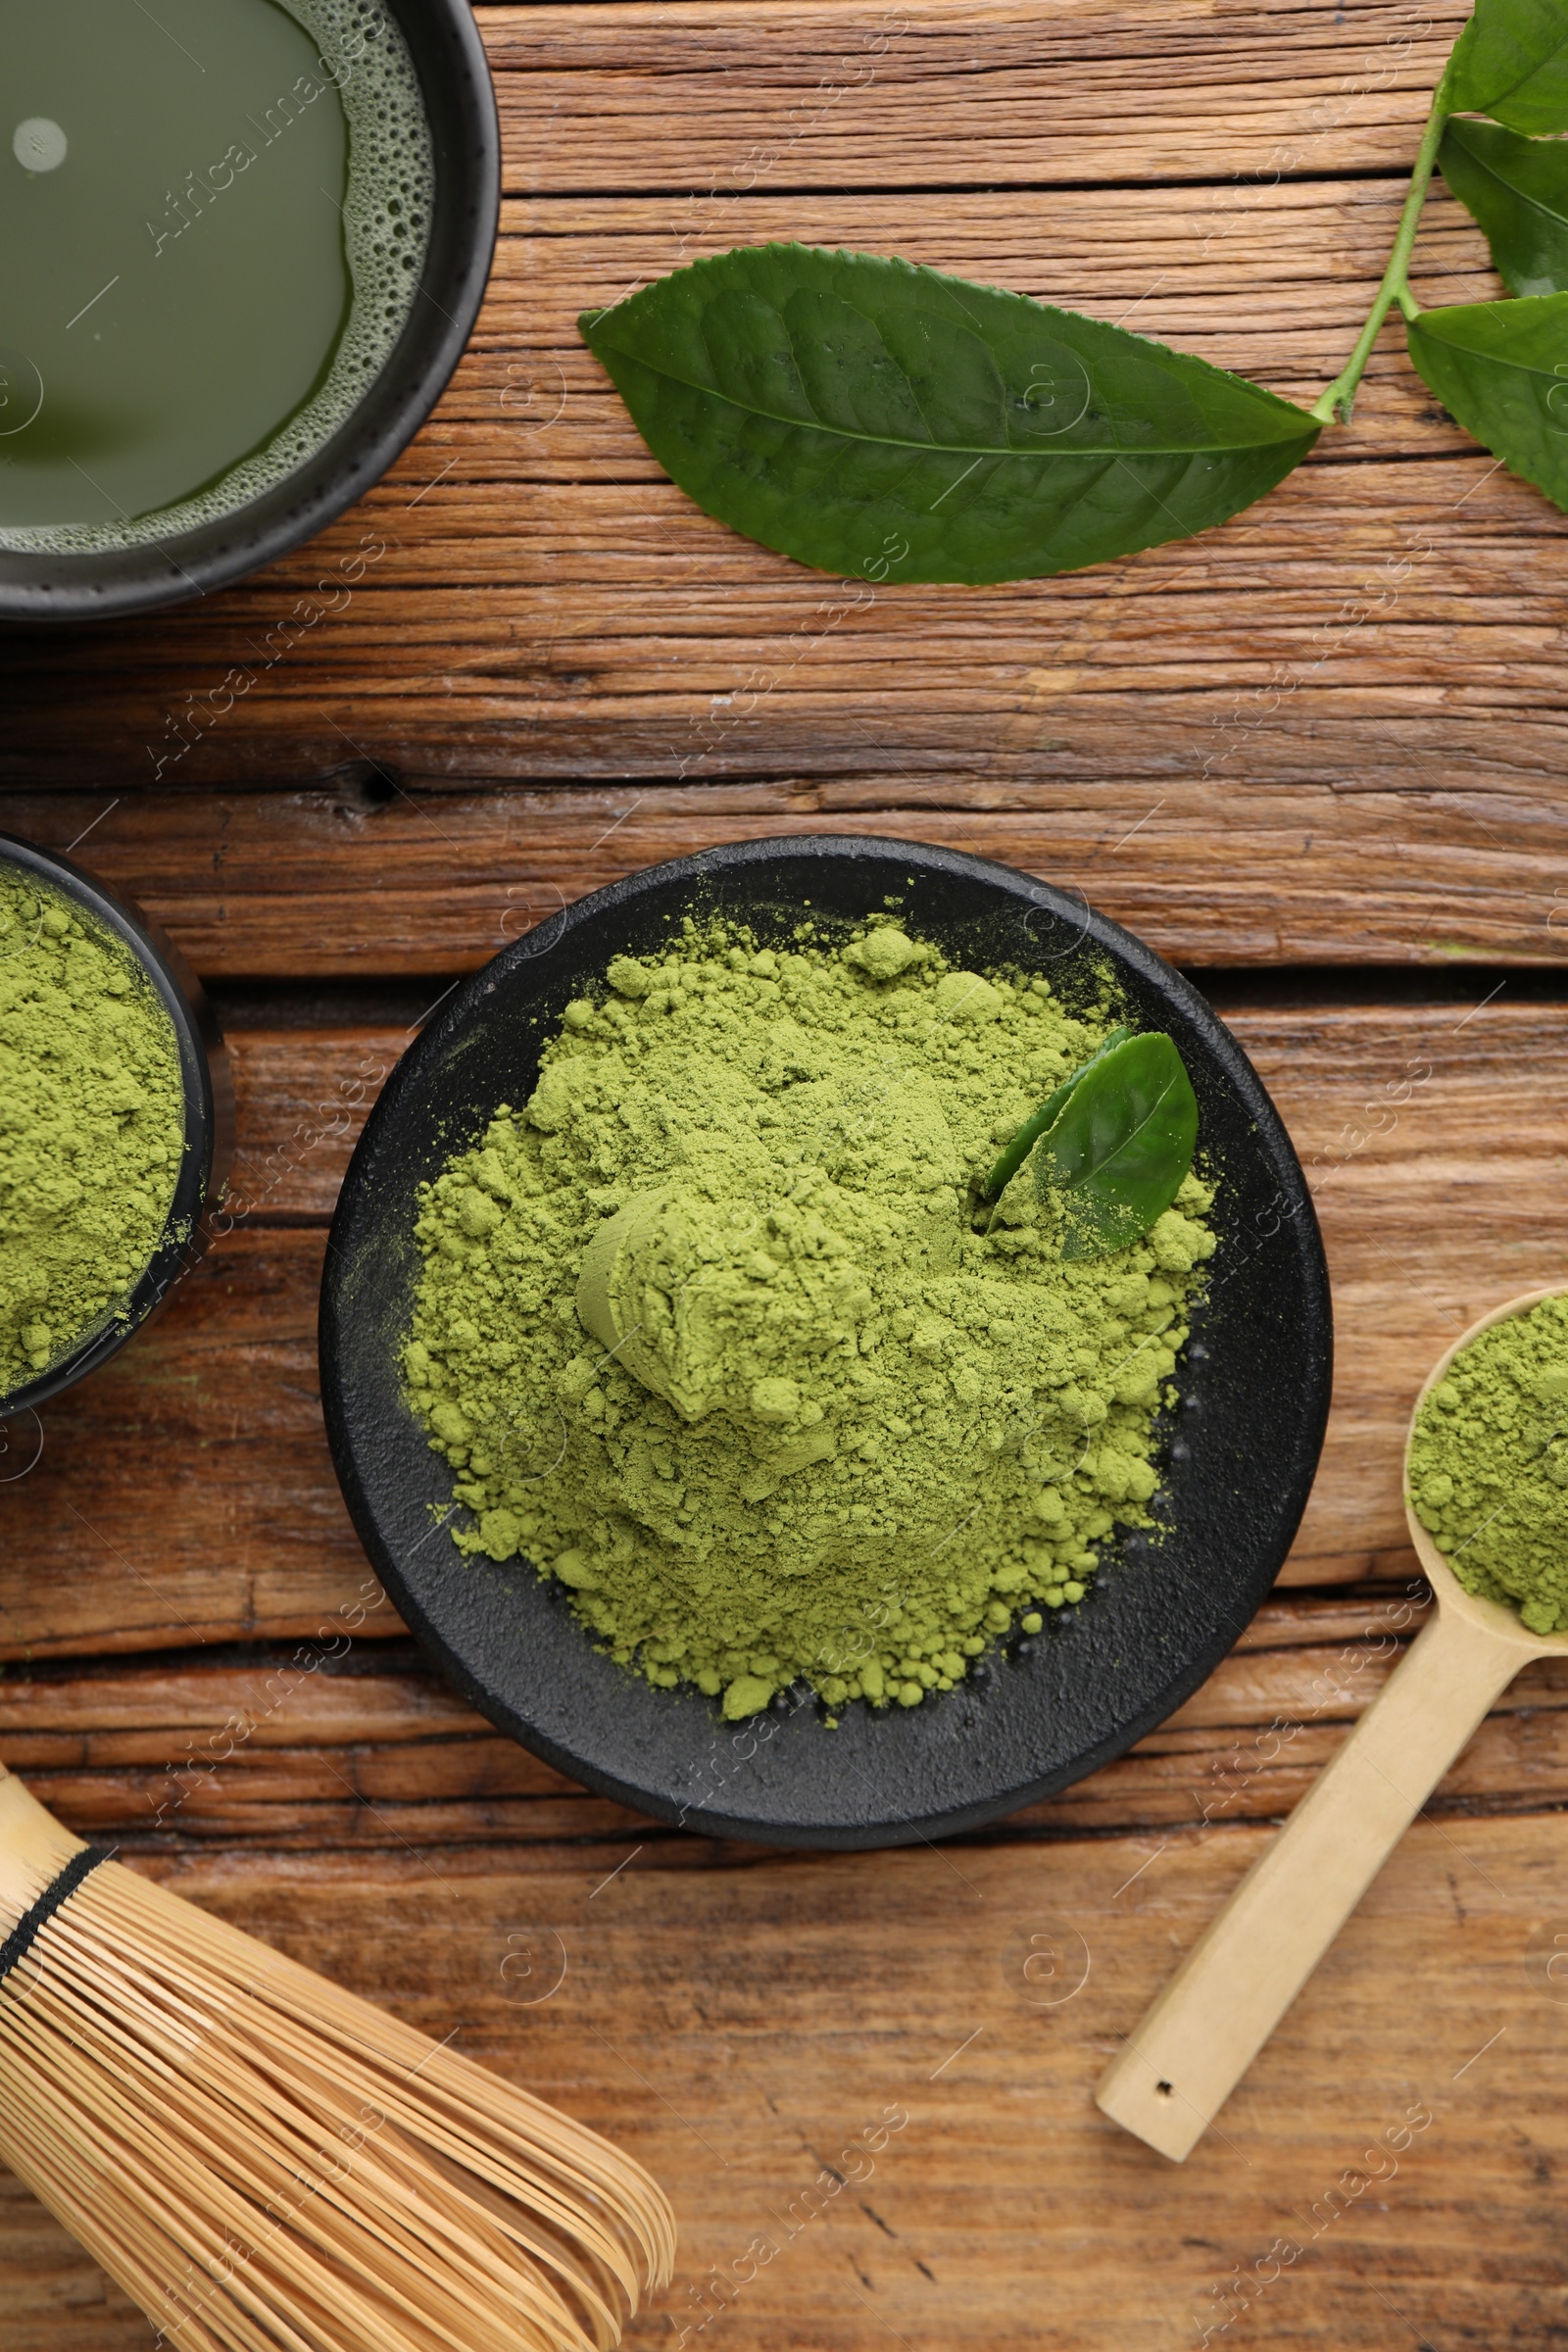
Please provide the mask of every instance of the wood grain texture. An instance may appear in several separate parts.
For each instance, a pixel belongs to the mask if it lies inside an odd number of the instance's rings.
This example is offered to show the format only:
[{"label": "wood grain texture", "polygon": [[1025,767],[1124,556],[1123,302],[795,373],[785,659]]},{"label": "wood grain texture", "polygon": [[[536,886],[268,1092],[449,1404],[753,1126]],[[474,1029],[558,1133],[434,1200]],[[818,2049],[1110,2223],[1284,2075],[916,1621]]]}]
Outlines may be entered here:
[{"label": "wood grain texture", "polygon": [[[1568,2281],[1553,2207],[1566,2132],[1555,2081],[1567,2027],[1548,1966],[1563,1933],[1564,1823],[1545,1817],[1416,1826],[1193,2163],[1169,2168],[1095,2113],[1089,2090],[1104,2061],[1258,1848],[1257,1830],[1226,1828],[1172,1838],[1070,1838],[1051,1849],[991,1847],[693,1867],[695,1839],[645,1849],[606,1886],[604,1861],[562,1848],[367,1863],[245,1852],[139,1863],[192,1896],[495,2066],[624,2141],[671,2187],[683,2235],[675,2285],[630,2333],[633,2347],[720,2342],[748,2352],[866,2352],[893,2331],[915,2352],[1034,2352],[1044,2338],[1064,2352],[1193,2345],[1229,2316],[1238,2339],[1285,2346],[1554,2342]],[[0,2200],[5,2352],[132,2352],[147,2332],[95,2297],[90,2275],[19,2200]]]},{"label": "wood grain texture", "polygon": [[[381,488],[298,556],[220,597],[142,624],[0,638],[0,824],[78,854],[141,898],[218,983],[395,982],[414,1007],[586,888],[721,839],[827,827],[953,842],[1074,885],[1171,957],[1198,965],[1560,963],[1568,896],[1560,515],[1465,443],[1384,334],[1354,419],[1267,504],[1205,538],[1068,578],[983,590],[849,590],[729,536],[664,482],[574,332],[576,310],[727,244],[782,236],[898,253],[1127,323],[1305,398],[1340,366],[1381,269],[1421,116],[1461,9],[1334,1],[1016,0],[608,3],[478,11],[499,75],[507,193],[498,267],[477,335],[438,412]],[[1568,1684],[1556,1662],[1527,1671],[1489,1719],[1194,2162],[1175,2173],[1095,2115],[1089,2091],[1108,2056],[1389,1671],[1409,1604],[1396,1463],[1408,1399],[1450,1333],[1492,1300],[1567,1270],[1560,1014],[1484,994],[1472,1002],[1233,1014],[1310,1168],[1335,1278],[1340,1368],[1323,1474],[1280,1591],[1205,1687],[1149,1740],[1063,1795],[949,1849],[829,1859],[722,1847],[638,1823],[499,1738],[428,1675],[367,1575],[330,1473],[316,1392],[314,1314],[325,1221],[365,1104],[405,1039],[391,1024],[236,1031],[244,1223],[117,1364],[47,1414],[36,1467],[0,1486],[0,1747],[76,1829],[621,2137],[675,2190],[684,2239],[676,2284],[630,2342],[748,2352],[1158,2351],[1185,2345],[1561,2345],[1568,2284],[1560,2231]],[[13,2182],[0,2179],[0,2352],[132,2352],[148,2329]],[[1423,301],[1494,292],[1480,238],[1440,191],[1416,256]],[[890,2107],[909,2119],[868,2159],[863,2132]],[[33,1445],[7,1430],[2,1475]]]},{"label": "wood grain texture", "polygon": [[[739,0],[665,6],[484,8],[480,13],[502,106],[509,193],[663,189],[692,198],[691,218],[701,221],[706,206],[779,184],[793,189],[1210,180],[1302,169],[1342,172],[1399,169],[1465,12],[1450,4],[1416,13],[1393,0],[1348,9],[1190,0],[1074,0],[1044,15],[1013,0],[918,0],[908,6],[839,0],[768,5],[760,40],[756,10]],[[1141,96],[1134,121],[1124,104],[1130,88]]]},{"label": "wood grain texture", "polygon": [[1108,776],[1076,773],[1051,784],[999,773],[922,779],[867,762],[861,774],[826,782],[795,777],[760,785],[457,790],[425,777],[387,786],[350,768],[331,789],[222,794],[0,793],[0,826],[63,851],[90,826],[77,855],[108,881],[134,894],[210,980],[433,977],[432,999],[454,971],[472,969],[581,894],[649,864],[736,839],[828,832],[930,841],[1026,868],[1082,895],[1174,961],[1206,964],[1367,963],[1450,965],[1466,958],[1560,965],[1568,945],[1568,810],[1544,739],[1529,749],[1534,773],[1478,757],[1452,793],[1412,781],[1374,731],[1365,735],[1353,783],[1326,774],[1314,731],[1292,738],[1294,772],[1263,793],[1238,776],[1200,783],[1154,759]]},{"label": "wood grain texture", "polygon": [[230,1236],[171,1295],[162,1317],[92,1379],[36,1414],[19,1415],[6,1425],[8,1458],[29,1465],[0,1490],[6,1534],[0,1563],[0,1653],[10,1657],[122,1650],[257,1636],[309,1638],[377,1592],[359,1591],[370,1574],[348,1521],[325,1449],[316,1360],[316,1311],[324,1234],[261,1231]]},{"label": "wood grain texture", "polygon": [[[507,125],[509,197],[499,261],[481,326],[446,400],[386,485],[287,564],[172,617],[94,631],[11,633],[0,655],[9,710],[0,776],[122,788],[319,777],[361,759],[417,777],[855,780],[887,772],[1102,787],[1102,822],[1123,833],[1148,809],[1115,789],[1134,776],[1190,793],[1216,777],[1253,791],[1308,782],[1320,806],[1293,891],[1317,914],[1342,892],[1340,813],[1374,774],[1396,795],[1389,847],[1407,855],[1436,811],[1463,820],[1477,791],[1518,804],[1521,823],[1550,823],[1549,780],[1561,767],[1560,515],[1444,422],[1389,329],[1356,418],[1264,505],[1204,538],[1065,579],[976,591],[880,586],[845,612],[837,585],[725,533],[662,480],[574,332],[575,311],[726,243],[789,236],[894,251],[1116,318],[1298,393],[1321,385],[1341,362],[1381,269],[1419,118],[1456,14],[1313,5],[1288,9],[1075,7],[1043,24],[1016,7],[914,7],[884,53],[861,7],[770,8],[765,41],[743,7],[486,10]],[[1423,297],[1460,299],[1494,291],[1479,234],[1440,196],[1417,257]],[[1528,953],[1524,922],[1460,940]],[[1374,907],[1370,953],[1410,952]],[[1491,878],[1479,840],[1458,896]]]},{"label": "wood grain texture", "polygon": [[[425,1670],[407,1642],[353,1645],[339,1636],[234,1659],[177,1658],[72,1671],[19,1668],[0,1687],[0,1748],[37,1795],[78,1833],[126,1852],[179,1852],[241,1844],[322,1856],[449,1854],[461,1848],[603,1844],[612,1868],[631,1842],[669,1839],[673,1834],[577,1787],[493,1730]],[[1372,1593],[1333,1601],[1294,1595],[1270,1605],[1244,1643],[1182,1709],[1115,1764],[969,1842],[1223,1825],[1281,1818],[1385,1683],[1423,1608],[1407,1611]],[[1568,1662],[1527,1667],[1441,1787],[1429,1810],[1433,1817],[1544,1809],[1568,1800]]]}]

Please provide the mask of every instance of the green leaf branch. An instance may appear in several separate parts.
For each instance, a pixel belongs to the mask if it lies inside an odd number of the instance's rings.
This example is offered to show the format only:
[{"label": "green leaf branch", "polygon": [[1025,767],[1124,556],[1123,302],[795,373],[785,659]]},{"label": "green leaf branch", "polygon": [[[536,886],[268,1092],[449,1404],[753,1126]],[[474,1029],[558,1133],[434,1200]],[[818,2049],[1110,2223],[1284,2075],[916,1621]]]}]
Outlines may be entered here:
[{"label": "green leaf branch", "polygon": [[[1568,10],[1561,0],[1478,0],[1436,92],[1382,281],[1345,368],[1309,409],[1128,330],[898,260],[791,245],[741,247],[679,270],[578,322],[658,461],[698,505],[735,529],[808,565],[874,581],[984,583],[1068,571],[1197,533],[1254,504],[1297,466],[1328,426],[1344,425],[1388,313],[1399,307],[1414,367],[1441,403],[1477,441],[1568,512]],[[1484,231],[1511,301],[1422,311],[1408,287],[1409,266],[1432,178],[1438,172]]]},{"label": "green leaf branch", "polygon": [[1360,380],[1391,307],[1396,302],[1407,319],[1418,314],[1407,284],[1408,267],[1448,119],[1446,74],[1435,99],[1420,145],[1390,258],[1372,307],[1346,367],[1308,412],[1323,423],[1348,423]]}]

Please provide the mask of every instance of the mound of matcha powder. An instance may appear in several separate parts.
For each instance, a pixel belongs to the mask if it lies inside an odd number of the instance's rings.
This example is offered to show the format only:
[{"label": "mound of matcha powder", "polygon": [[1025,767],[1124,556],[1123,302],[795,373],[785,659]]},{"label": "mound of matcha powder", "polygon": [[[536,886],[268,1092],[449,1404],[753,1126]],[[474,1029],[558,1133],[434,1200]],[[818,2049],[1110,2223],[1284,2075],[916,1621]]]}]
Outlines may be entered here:
[{"label": "mound of matcha powder", "polygon": [[183,1150],[184,1114],[177,1043],[170,1016],[129,951],[60,893],[40,888],[17,866],[0,863],[0,1398],[44,1370],[122,1299],[150,1261],[163,1233]]},{"label": "mound of matcha powder", "polygon": [[1568,1298],[1553,1298],[1491,1327],[1461,1350],[1420,1407],[1406,1464],[1412,1506],[1460,1583],[1475,1593],[1515,1604],[1526,1627],[1540,1635],[1568,1630]]},{"label": "mound of matcha powder", "polygon": [[837,945],[807,930],[783,953],[729,928],[684,926],[664,956],[612,962],[602,1000],[569,1004],[528,1103],[501,1109],[483,1138],[426,1189],[416,1234],[425,1260],[403,1364],[413,1407],[458,1475],[458,1546],[504,1562],[518,1553],[568,1587],[580,1620],[615,1658],[667,1688],[691,1680],[738,1720],[802,1679],[832,1708],[854,1698],[907,1705],[954,1686],[1013,1622],[1081,1600],[1112,1526],[1151,1523],[1152,1424],[1186,1336],[1187,1304],[1214,1242],[1202,1219],[1212,1195],[1194,1177],[1146,1240],[1112,1257],[1069,1262],[1027,1165],[977,1231],[973,1189],[1004,1142],[1120,1017],[1109,1000],[1070,1014],[1041,979],[958,971],[888,920]]}]

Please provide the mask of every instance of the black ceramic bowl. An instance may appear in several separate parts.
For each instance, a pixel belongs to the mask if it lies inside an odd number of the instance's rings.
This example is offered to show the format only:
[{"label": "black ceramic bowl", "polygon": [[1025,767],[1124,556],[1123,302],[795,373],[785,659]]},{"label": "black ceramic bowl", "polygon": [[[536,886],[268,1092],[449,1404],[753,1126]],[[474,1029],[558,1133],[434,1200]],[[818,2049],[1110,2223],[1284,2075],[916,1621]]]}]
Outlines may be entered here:
[{"label": "black ceramic bowl", "polygon": [[469,0],[387,0],[413,54],[432,136],[436,187],[428,250],[410,317],[393,351],[351,416],[312,459],[264,496],[215,523],[128,551],[75,556],[0,550],[0,620],[72,622],[162,608],[219,588],[291,552],[369,489],[391,466],[434,408],[466,345],[487,284],[499,220],[500,138],[493,86]]},{"label": "black ceramic bowl", "polygon": [[19,869],[71,900],[130,949],[172,1020],[183,1082],[185,1130],[183,1156],[160,1245],[130,1293],[41,1373],[0,1398],[0,1424],[13,1423],[104,1364],[155,1313],[175,1282],[198,1259],[210,1237],[209,1204],[220,1199],[232,1152],[233,1121],[232,1088],[226,1052],[202,989],[172,943],[137,907],[63,858],[0,834],[0,868]]},{"label": "black ceramic bowl", "polygon": [[[864,1848],[963,1830],[1058,1789],[1117,1755],[1177,1708],[1230,1648],[1269,1591],[1299,1520],[1318,1457],[1330,1393],[1331,1314],[1323,1252],[1303,1174],[1268,1097],[1236,1041],[1195,990],[1137,940],[1070,896],[1005,867],[936,848],[877,839],[812,837],[735,844],[635,875],[556,914],[473,978],[407,1053],[372,1113],[347,1174],[327,1257],[321,1319],[322,1391],[333,1456],[357,1528],[391,1596],[434,1661],[475,1707],[570,1777],[659,1819],[713,1834],[798,1845]],[[909,926],[966,965],[1041,968],[1069,1003],[1092,958],[1112,964],[1138,1025],[1167,1030],[1190,1070],[1200,1106],[1200,1145],[1224,1173],[1213,1216],[1221,1242],[1179,1377],[1184,1402],[1166,1439],[1160,1542],[1134,1534],[1106,1546],[1089,1597],[981,1676],[908,1710],[850,1705],[830,1732],[810,1705],[732,1726],[695,1690],[660,1690],[599,1653],[565,1605],[564,1590],[521,1564],[464,1559],[433,1524],[432,1509],[450,1504],[452,1472],[430,1449],[401,1392],[397,1359],[420,1266],[414,1236],[417,1187],[477,1137],[499,1103],[524,1102],[535,1083],[538,1049],[570,999],[601,978],[612,956],[658,947],[673,914],[725,911],[784,940],[808,903],[815,916],[861,918],[893,902]]]}]

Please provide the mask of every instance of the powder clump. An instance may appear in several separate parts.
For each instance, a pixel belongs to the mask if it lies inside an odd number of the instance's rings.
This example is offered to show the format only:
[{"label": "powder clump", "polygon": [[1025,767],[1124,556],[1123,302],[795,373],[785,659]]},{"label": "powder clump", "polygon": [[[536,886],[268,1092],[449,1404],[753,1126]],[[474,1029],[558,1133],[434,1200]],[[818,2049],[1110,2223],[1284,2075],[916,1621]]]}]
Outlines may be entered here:
[{"label": "powder clump", "polygon": [[0,1398],[44,1371],[126,1298],[153,1255],[165,1229],[184,1146],[183,1087],[173,1024],[131,953],[66,897],[0,863]]},{"label": "powder clump", "polygon": [[989,1219],[976,1213],[977,1188],[1005,1139],[1114,1026],[1113,1006],[1070,1013],[1041,979],[952,970],[937,949],[883,921],[839,946],[806,932],[776,949],[731,927],[686,923],[663,956],[614,958],[603,999],[569,1004],[527,1104],[500,1109],[480,1142],[425,1188],[416,1235],[425,1260],[403,1364],[410,1397],[471,1517],[453,1540],[499,1562],[520,1553],[568,1587],[577,1615],[614,1657],[665,1688],[692,1681],[738,1720],[803,1680],[827,1703],[913,1704],[957,1683],[1022,1611],[1080,1602],[1112,1527],[1150,1525],[1155,1429],[1213,1238],[1203,1218],[1213,1196],[1195,1176],[1146,1239],[1109,1258],[1063,1261],[1054,1210],[1025,1167]]},{"label": "powder clump", "polygon": [[1568,1297],[1556,1297],[1491,1326],[1461,1350],[1420,1407],[1409,1446],[1407,1476],[1411,1506],[1461,1584],[1474,1593],[1515,1605],[1528,1630],[1543,1635],[1568,1630]]}]

